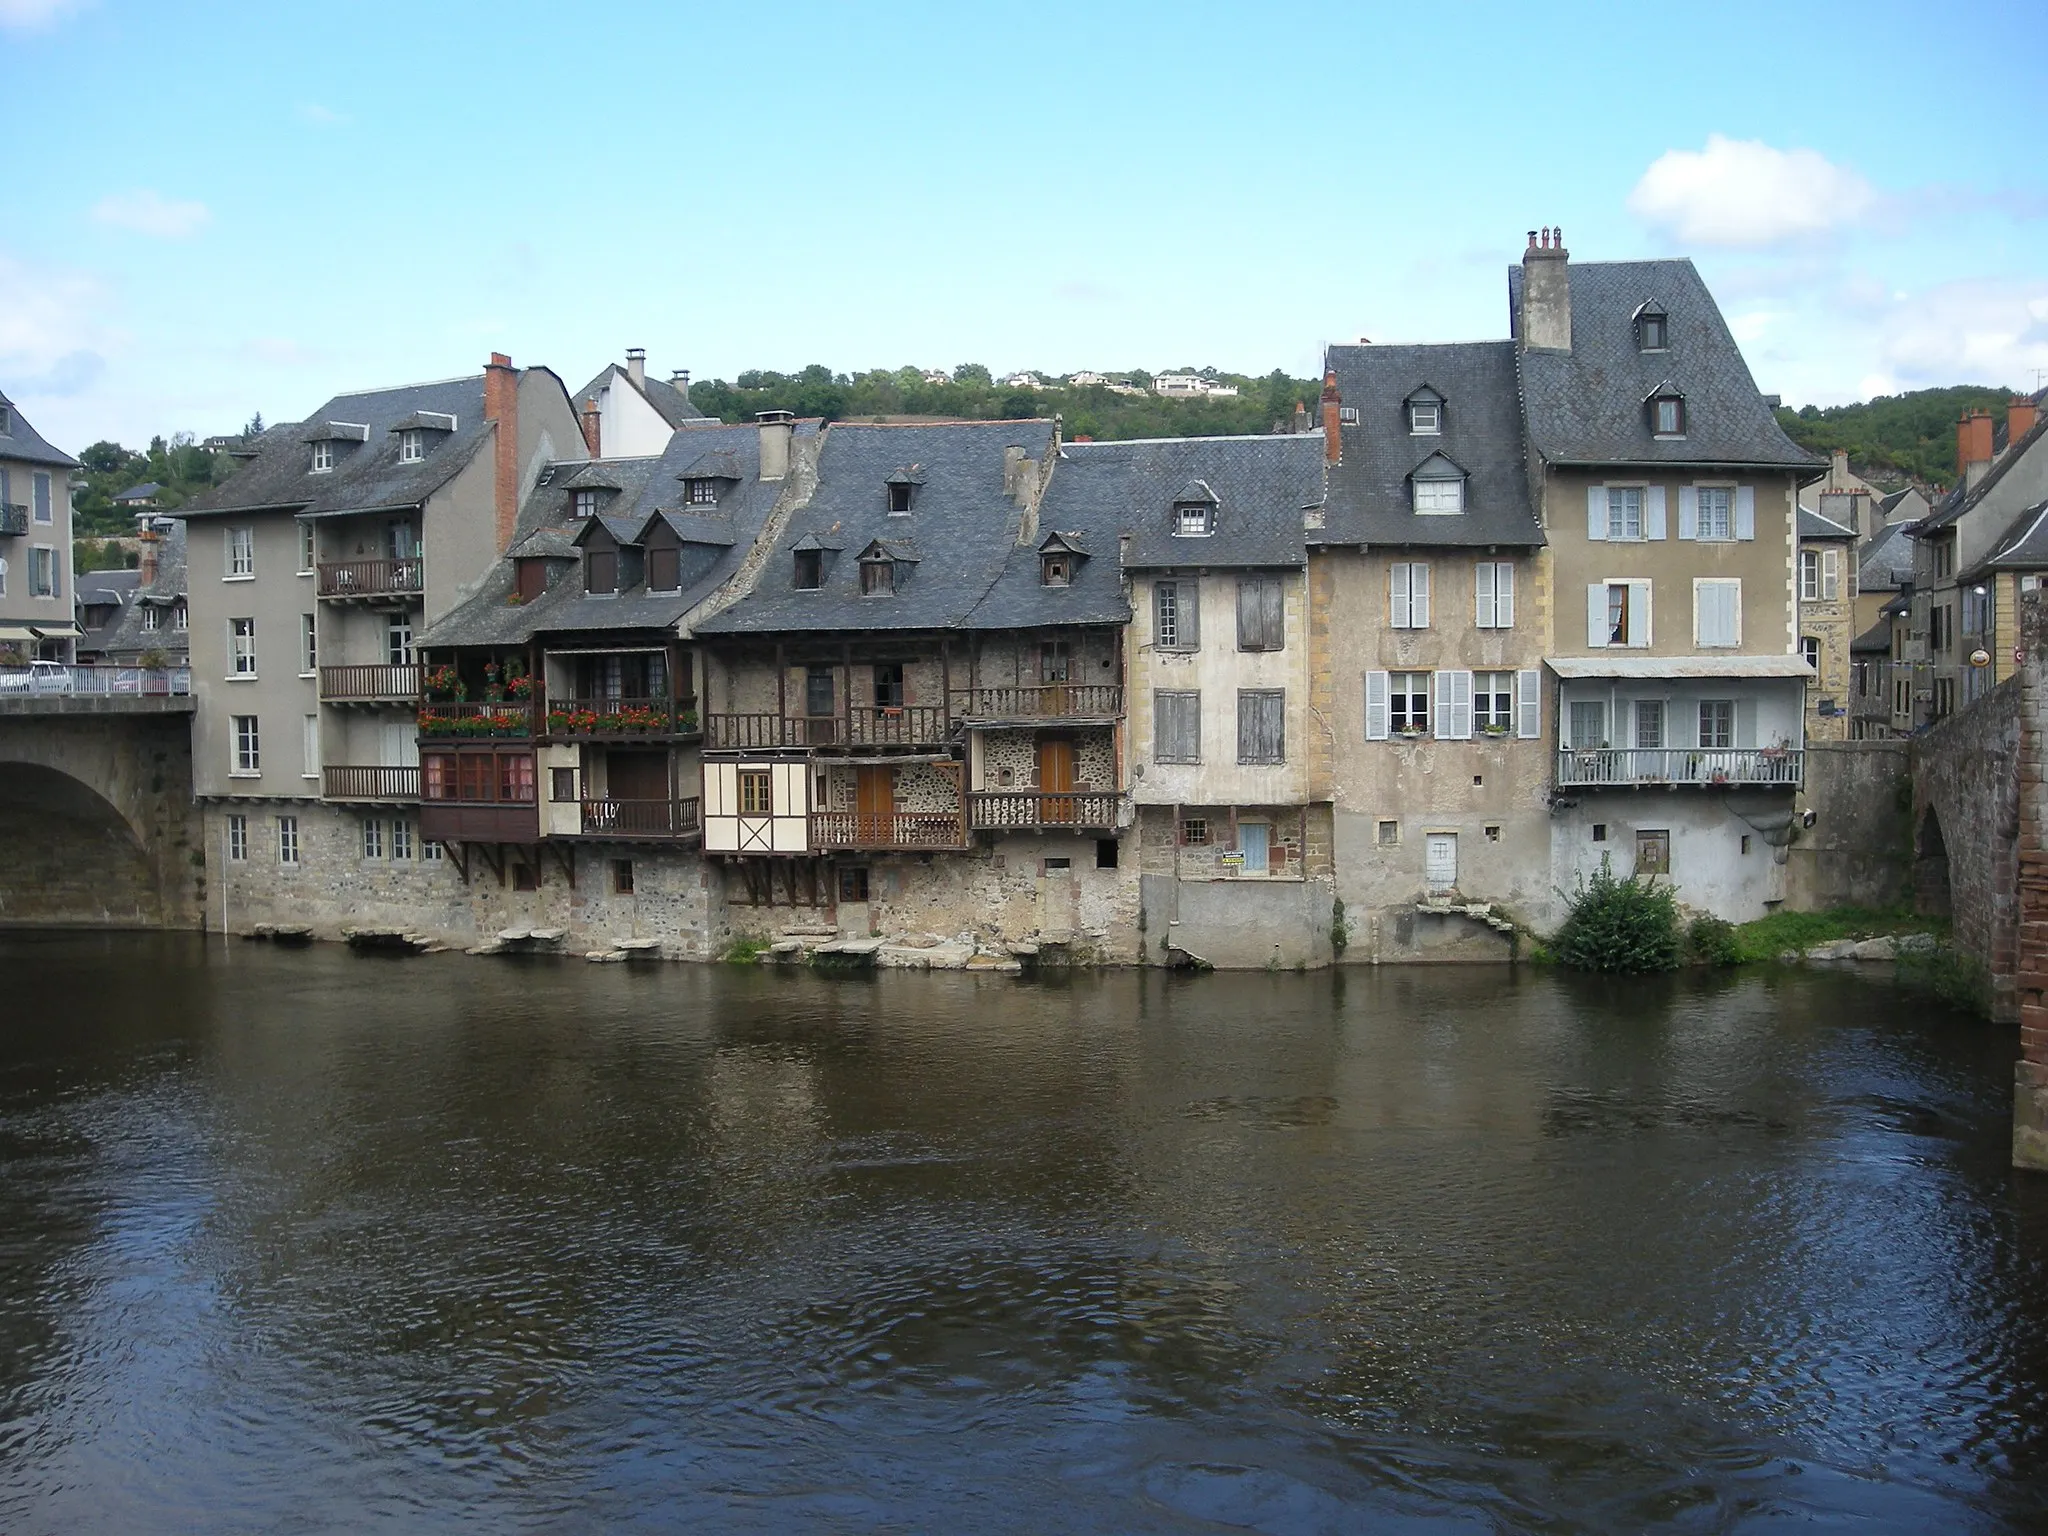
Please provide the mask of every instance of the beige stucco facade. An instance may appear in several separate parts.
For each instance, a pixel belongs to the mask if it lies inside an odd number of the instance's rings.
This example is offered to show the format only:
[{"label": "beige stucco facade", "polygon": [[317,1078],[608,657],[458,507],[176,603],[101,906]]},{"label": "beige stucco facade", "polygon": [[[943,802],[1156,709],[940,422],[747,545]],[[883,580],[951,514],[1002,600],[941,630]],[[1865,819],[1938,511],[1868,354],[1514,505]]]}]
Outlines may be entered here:
[{"label": "beige stucco facade", "polygon": [[[70,660],[74,652],[74,641],[65,634],[74,621],[70,470],[64,466],[12,457],[7,453],[7,438],[0,435],[0,630],[16,632],[0,642],[0,655],[10,650],[21,659]],[[51,632],[39,639],[19,632],[28,630]]]},{"label": "beige stucco facade", "polygon": [[1804,539],[1799,550],[1799,626],[1802,645],[1814,641],[1820,661],[1807,691],[1805,734],[1811,741],[1840,741],[1849,739],[1849,704],[1853,687],[1850,646],[1855,637],[1856,573],[1854,541]]}]

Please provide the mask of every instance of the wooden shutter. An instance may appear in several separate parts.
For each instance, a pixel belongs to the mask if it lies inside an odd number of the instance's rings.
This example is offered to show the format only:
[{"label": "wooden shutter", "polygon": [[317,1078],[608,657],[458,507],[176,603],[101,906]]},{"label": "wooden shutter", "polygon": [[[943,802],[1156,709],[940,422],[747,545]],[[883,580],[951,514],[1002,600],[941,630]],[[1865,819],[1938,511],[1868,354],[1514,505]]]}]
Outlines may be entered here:
[{"label": "wooden shutter", "polygon": [[1262,623],[1265,648],[1273,651],[1284,650],[1284,586],[1279,578],[1267,578],[1261,584],[1261,601]]},{"label": "wooden shutter", "polygon": [[1494,562],[1480,562],[1475,568],[1475,626],[1482,629],[1496,628],[1497,605],[1495,592],[1496,568]]},{"label": "wooden shutter", "polygon": [[1588,527],[1587,536],[1589,540],[1604,541],[1608,535],[1608,510],[1606,489],[1602,484],[1588,487]]},{"label": "wooden shutter", "polygon": [[1174,583],[1178,597],[1180,634],[1177,648],[1190,651],[1199,650],[1201,644],[1200,623],[1200,581],[1190,579]]},{"label": "wooden shutter", "polygon": [[1404,561],[1390,565],[1390,626],[1397,629],[1412,628],[1412,610],[1410,592],[1410,565]]},{"label": "wooden shutter", "polygon": [[1429,564],[1418,562],[1411,565],[1411,577],[1412,623],[1414,628],[1427,629],[1430,624],[1430,569]]},{"label": "wooden shutter", "polygon": [[1605,647],[1608,643],[1607,610],[1607,589],[1605,583],[1595,583],[1588,586],[1588,633],[1587,642],[1590,647]]},{"label": "wooden shutter", "polygon": [[1678,536],[1680,540],[1696,540],[1698,536],[1698,492],[1696,487],[1688,485],[1679,487]]},{"label": "wooden shutter", "polygon": [[1541,692],[1540,669],[1523,669],[1516,673],[1516,732],[1519,739],[1534,739],[1540,735],[1540,702]]},{"label": "wooden shutter", "polygon": [[1755,491],[1753,486],[1737,486],[1734,496],[1735,537],[1740,540],[1752,540],[1755,536]]},{"label": "wooden shutter", "polygon": [[1823,562],[1821,596],[1823,600],[1836,600],[1840,594],[1840,552],[1831,548],[1823,551]]},{"label": "wooden shutter", "polygon": [[1665,488],[1659,485],[1650,485],[1644,491],[1644,528],[1646,540],[1663,540],[1667,538]]},{"label": "wooden shutter", "polygon": [[1435,734],[1440,740],[1470,740],[1472,733],[1473,676],[1469,670],[1439,670],[1435,675]]},{"label": "wooden shutter", "polygon": [[1515,567],[1512,562],[1495,562],[1496,628],[1509,629],[1514,628]]},{"label": "wooden shutter", "polygon": [[1191,691],[1160,691],[1155,693],[1155,755],[1160,761],[1200,762],[1200,693]]},{"label": "wooden shutter", "polygon": [[1239,577],[1237,585],[1237,648],[1242,651],[1264,650],[1260,597],[1261,579],[1256,577]]},{"label": "wooden shutter", "polygon": [[1651,643],[1651,582],[1647,580],[1629,581],[1628,629],[1627,644],[1632,647],[1648,647]]},{"label": "wooden shutter", "polygon": [[1390,738],[1390,674],[1386,671],[1368,671],[1365,675],[1365,735],[1367,740],[1386,740]]},{"label": "wooden shutter", "polygon": [[1284,694],[1265,690],[1242,690],[1238,696],[1238,754],[1240,763],[1276,763],[1284,761]]}]

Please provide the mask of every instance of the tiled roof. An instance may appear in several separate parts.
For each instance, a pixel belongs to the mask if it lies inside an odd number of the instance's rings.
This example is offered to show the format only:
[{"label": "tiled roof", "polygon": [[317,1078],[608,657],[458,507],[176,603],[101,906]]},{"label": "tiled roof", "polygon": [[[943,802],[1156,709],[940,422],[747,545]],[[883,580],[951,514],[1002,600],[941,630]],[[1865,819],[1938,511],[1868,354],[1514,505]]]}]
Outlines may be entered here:
[{"label": "tiled roof", "polygon": [[0,436],[0,458],[74,468],[79,461],[48,444],[23,417],[20,410],[4,393],[0,393],[0,407],[5,407],[9,417],[9,432]]},{"label": "tiled roof", "polygon": [[2037,570],[2048,568],[2048,500],[2027,508],[2016,518],[1992,553],[1984,563],[1991,568],[2018,570]]},{"label": "tiled roof", "polygon": [[[1097,528],[1131,536],[1122,564],[1127,569],[1194,567],[1298,567],[1305,564],[1304,517],[1310,509],[1322,509],[1326,496],[1323,437],[1319,433],[1068,444],[1041,512],[1041,527]],[[1215,497],[1213,532],[1205,536],[1176,535],[1174,507],[1195,480]]]},{"label": "tiled roof", "polygon": [[[1335,373],[1342,405],[1358,412],[1357,424],[1340,427],[1342,461],[1329,473],[1329,496],[1323,528],[1306,534],[1310,545],[1538,546],[1545,540],[1529,498],[1512,341],[1410,346],[1331,346],[1325,362]],[[1466,474],[1463,514],[1416,515],[1409,476],[1439,453]],[[1411,435],[1407,403],[1426,385],[1442,400],[1439,434]]]},{"label": "tiled roof", "polygon": [[1913,575],[1915,551],[1913,540],[1907,533],[1905,524],[1891,524],[1881,529],[1862,549],[1858,577],[1859,591],[1897,590],[1910,581]]},{"label": "tiled roof", "polygon": [[165,518],[160,522],[155,579],[143,587],[139,571],[91,573],[76,580],[80,604],[92,602],[87,585],[113,576],[123,577],[130,597],[112,623],[98,633],[88,633],[87,646],[117,657],[132,657],[155,648],[180,657],[188,648],[188,633],[175,630],[166,612],[160,615],[158,629],[144,629],[142,611],[145,606],[165,611],[187,595],[187,528],[182,519]]},{"label": "tiled roof", "polygon": [[1874,652],[1889,653],[1892,645],[1892,623],[1890,619],[1882,617],[1852,640],[1850,647],[1851,653],[1865,653]]}]

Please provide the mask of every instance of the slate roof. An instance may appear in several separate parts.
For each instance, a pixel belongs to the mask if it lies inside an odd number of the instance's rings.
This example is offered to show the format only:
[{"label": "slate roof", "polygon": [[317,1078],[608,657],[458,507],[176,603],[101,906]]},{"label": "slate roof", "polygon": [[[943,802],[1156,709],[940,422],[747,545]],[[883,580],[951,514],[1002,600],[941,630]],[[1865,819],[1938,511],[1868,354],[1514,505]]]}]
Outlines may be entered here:
[{"label": "slate roof", "polygon": [[1916,549],[1905,524],[1892,524],[1881,529],[1862,549],[1858,577],[1858,586],[1860,591],[1897,590],[1912,581]]},{"label": "slate roof", "polygon": [[7,407],[10,419],[10,431],[5,435],[0,435],[0,458],[74,468],[79,461],[54,447],[41,437],[22,415],[20,409],[4,392],[0,392],[0,406]]},{"label": "slate roof", "polygon": [[[1324,439],[1317,433],[1068,444],[1064,450],[1040,515],[1041,528],[1097,528],[1131,536],[1122,561],[1125,569],[1302,567],[1305,563],[1304,513],[1326,502]],[[1174,505],[1197,479],[1215,496],[1214,532],[1206,537],[1174,534]]]},{"label": "slate roof", "polygon": [[1851,641],[1850,647],[1851,653],[1890,652],[1892,644],[1892,623],[1889,618],[1882,617]]},{"label": "slate roof", "polygon": [[[336,396],[302,422],[272,426],[256,442],[256,453],[231,478],[179,509],[179,516],[205,516],[256,510],[295,510],[308,517],[419,505],[462,470],[492,431],[483,416],[484,382],[480,373],[465,378]],[[458,424],[453,434],[428,433],[424,460],[400,464],[398,426],[422,410],[454,415]],[[369,429],[362,443],[338,442],[334,470],[312,474],[306,436],[331,422],[362,423]]]},{"label": "slate roof", "polygon": [[1991,569],[2036,570],[2048,568],[2048,500],[2025,509],[2013,523],[1984,564]]},{"label": "slate roof", "polygon": [[[522,510],[512,556],[542,556],[570,562],[541,596],[523,605],[508,601],[517,587],[513,559],[501,560],[476,596],[446,615],[421,637],[420,644],[432,647],[521,644],[536,635],[597,631],[669,631],[738,570],[790,480],[762,482],[759,475],[759,428],[701,420],[678,429],[659,458],[600,460],[625,486],[604,514],[606,526],[633,542],[657,513],[685,538],[680,592],[652,594],[639,584],[613,596],[587,596],[575,537],[583,525],[569,510],[570,474],[544,472]],[[680,509],[682,469],[710,450],[729,453],[744,477],[728,487],[713,514],[702,508]],[[798,438],[815,437],[820,423],[809,419],[794,424]],[[566,463],[551,468],[563,472],[580,466]]]},{"label": "slate roof", "polygon": [[187,529],[181,518],[161,520],[155,579],[144,588],[138,570],[87,573],[73,582],[80,606],[92,603],[91,586],[104,579],[121,578],[128,599],[106,627],[88,631],[81,646],[127,660],[155,647],[181,659],[188,650],[188,633],[174,630],[167,612],[162,614],[157,630],[143,629],[142,609],[149,605],[165,611],[187,595]]},{"label": "slate roof", "polygon": [[[1004,490],[1005,449],[1014,446],[1041,465],[1053,450],[1054,424],[1047,419],[892,426],[837,424],[827,433],[819,457],[817,487],[807,503],[793,514],[751,592],[699,627],[702,633],[927,630],[960,626],[995,584],[1015,544],[1024,512]],[[858,556],[878,542],[900,559],[893,594],[862,596]],[[888,476],[907,463],[916,463],[922,480],[910,512],[888,512]],[[795,589],[793,551],[800,544],[825,550],[821,588]]]},{"label": "slate roof", "polygon": [[596,396],[607,386],[615,382],[629,388],[636,388],[672,429],[688,423],[713,419],[691,404],[686,391],[648,375],[641,386],[635,386],[627,369],[620,364],[610,364],[571,398],[575,407],[580,413],[584,402]]},{"label": "slate roof", "polygon": [[1798,509],[1797,530],[1799,539],[1826,540],[1840,539],[1849,540],[1857,537],[1854,530],[1812,511],[1801,505]]},{"label": "slate roof", "polygon": [[[1538,546],[1546,542],[1528,494],[1513,341],[1435,345],[1329,347],[1325,366],[1334,370],[1342,405],[1358,410],[1358,424],[1340,427],[1342,462],[1331,470],[1324,528],[1306,533],[1310,545]],[[1409,476],[1439,453],[1466,473],[1465,512],[1455,516],[1415,514]],[[1443,402],[1439,435],[1410,435],[1406,402],[1428,386]]]},{"label": "slate roof", "polygon": [[153,498],[162,492],[163,486],[156,482],[146,482],[131,487],[111,499],[117,504],[135,501],[145,501]]},{"label": "slate roof", "polygon": [[[1822,472],[1826,463],[1791,442],[1766,404],[1714,299],[1689,259],[1569,264],[1572,350],[1522,349],[1518,354],[1529,444],[1548,462],[1579,464],[1742,464]],[[1667,380],[1684,395],[1687,433],[1682,439],[1660,440],[1651,434],[1644,403]],[[1632,316],[1647,301],[1656,301],[1669,315],[1668,350],[1639,352]],[[1519,316],[1523,268],[1510,267],[1510,316]]]},{"label": "slate roof", "polygon": [[[1918,524],[1922,532],[1952,525],[1976,506],[1997,486],[2009,469],[2028,453],[2035,451],[2048,435],[2048,412],[2042,412],[2030,430],[2015,443],[2007,443],[1974,487],[1961,477]],[[2048,399],[2048,389],[2033,396],[2037,407]],[[2005,423],[2001,420],[1996,427],[2002,433]]]},{"label": "slate roof", "polygon": [[1878,498],[1876,503],[1881,516],[1888,516],[1913,489],[1910,485]]}]

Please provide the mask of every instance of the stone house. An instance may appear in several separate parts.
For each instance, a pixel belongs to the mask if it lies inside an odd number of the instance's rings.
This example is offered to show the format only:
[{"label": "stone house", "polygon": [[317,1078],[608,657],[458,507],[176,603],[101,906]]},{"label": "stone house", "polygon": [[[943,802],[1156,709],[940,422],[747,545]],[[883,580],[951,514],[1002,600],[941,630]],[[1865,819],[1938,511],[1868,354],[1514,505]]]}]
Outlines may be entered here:
[{"label": "stone house", "polygon": [[43,439],[10,399],[0,392],[0,661],[73,660],[78,631],[72,594],[72,513],[70,475],[79,463]]},{"label": "stone house", "polygon": [[1812,674],[1807,690],[1806,737],[1818,741],[1845,741],[1850,735],[1850,698],[1853,688],[1851,644],[1857,634],[1854,625],[1857,568],[1855,530],[1801,507],[1798,511],[1798,607],[1801,654]]}]

